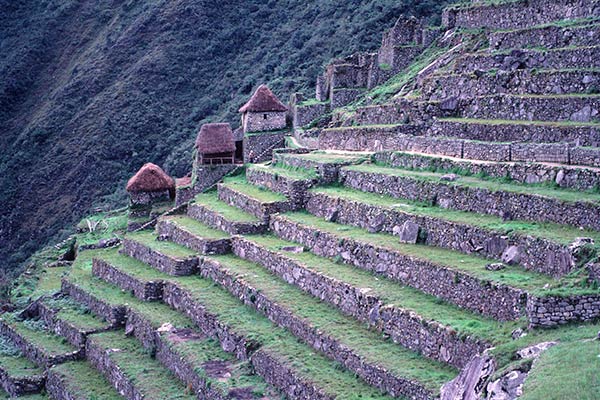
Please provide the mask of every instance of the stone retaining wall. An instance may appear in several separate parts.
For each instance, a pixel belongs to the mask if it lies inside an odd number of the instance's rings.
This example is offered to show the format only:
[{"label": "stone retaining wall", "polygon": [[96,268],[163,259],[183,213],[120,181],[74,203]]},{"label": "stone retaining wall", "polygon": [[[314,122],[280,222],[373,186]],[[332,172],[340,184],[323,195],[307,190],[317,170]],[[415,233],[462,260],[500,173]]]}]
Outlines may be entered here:
[{"label": "stone retaining wall", "polygon": [[293,115],[293,128],[301,128],[310,125],[313,121],[327,113],[328,113],[330,108],[328,103],[316,103],[318,104],[304,105],[297,105],[292,109]]},{"label": "stone retaining wall", "polygon": [[[229,252],[230,246],[230,239],[212,239],[202,238],[195,235],[167,219],[161,219],[157,225],[157,232],[160,237],[186,247],[202,254],[225,254]],[[173,271],[175,273],[192,274],[195,270],[189,270]]]},{"label": "stone retaining wall", "polygon": [[335,360],[358,375],[368,383],[394,396],[402,395],[416,399],[429,399],[431,394],[418,383],[393,375],[380,366],[372,364],[332,337],[311,326],[310,322],[296,316],[289,310],[269,298],[259,290],[253,287],[242,279],[237,277],[214,260],[204,259],[200,269],[201,275],[219,284],[247,305],[262,313],[275,323],[287,329],[297,337],[317,350],[322,352],[328,357]]},{"label": "stone retaining wall", "polygon": [[[198,263],[198,256],[191,256],[184,258],[176,258],[160,252],[152,248],[134,240],[128,238],[124,238],[121,252],[146,264],[148,264],[162,272],[171,275],[179,276],[184,275],[190,275],[196,271]],[[152,300],[152,294],[160,295],[160,286],[156,287],[151,285],[146,288],[148,297],[147,300]]]},{"label": "stone retaining wall", "polygon": [[571,271],[577,263],[575,256],[569,251],[568,246],[528,235],[502,232],[463,223],[454,222],[432,217],[413,214],[397,209],[391,209],[366,203],[362,203],[319,193],[311,193],[305,210],[319,217],[326,218],[336,212],[336,222],[371,230],[392,234],[407,221],[417,224],[424,238],[424,244],[458,251],[469,254],[476,254],[495,259],[500,259],[504,251],[511,246],[518,246],[520,255],[520,265],[527,269],[557,277],[563,276]]},{"label": "stone retaining wall", "polygon": [[187,215],[209,226],[226,232],[233,235],[260,234],[266,232],[266,225],[261,222],[243,222],[228,220],[222,214],[202,205],[202,204],[191,203],[188,207]]},{"label": "stone retaining wall", "polygon": [[285,147],[285,136],[290,134],[286,131],[278,131],[276,132],[268,132],[245,134],[243,141],[243,149],[244,153],[243,155],[244,163],[259,163],[270,160],[272,157],[272,150],[278,148]]},{"label": "stone retaining wall", "polygon": [[126,320],[126,314],[127,310],[125,306],[121,305],[116,306],[108,304],[101,299],[97,298],[75,284],[63,278],[61,289],[62,293],[66,294],[77,302],[84,304],[96,315],[102,318],[114,327],[123,326]]},{"label": "stone retaining wall", "polygon": [[466,171],[474,175],[482,174],[495,178],[509,178],[514,181],[529,184],[547,182],[553,182],[561,187],[582,190],[594,189],[600,185],[600,173],[590,169],[574,167],[524,163],[472,163],[474,162],[442,158],[431,156],[398,152],[379,152],[374,155],[375,161],[384,164],[399,168],[423,170],[450,171],[461,170]]},{"label": "stone retaining wall", "polygon": [[25,376],[11,376],[8,370],[0,366],[0,383],[5,392],[12,398],[15,397],[19,397],[33,393],[39,393],[44,388],[45,378],[42,374],[33,374]]},{"label": "stone retaining wall", "polygon": [[458,183],[453,182],[429,181],[407,176],[399,176],[348,170],[343,168],[340,173],[341,180],[344,185],[351,188],[367,192],[385,194],[393,197],[433,203],[446,208],[499,216],[505,218],[544,222],[552,222],[600,230],[600,205],[595,203],[579,201],[575,202],[568,202],[557,199],[534,194],[520,193],[465,186],[460,186],[460,177]]},{"label": "stone retaining wall", "polygon": [[145,301],[153,301],[162,299],[163,281],[142,281],[128,275],[124,272],[101,259],[93,259],[92,272],[93,275],[107,282],[117,285],[123,290],[132,292],[135,297]]},{"label": "stone retaining wall", "polygon": [[261,219],[264,223],[268,223],[270,215],[276,213],[291,211],[295,208],[292,202],[288,201],[281,201],[265,203],[234,190],[224,185],[219,185],[218,194],[219,199],[234,207],[239,208]]},{"label": "stone retaining wall", "polygon": [[63,363],[69,361],[80,360],[83,356],[82,349],[77,349],[67,353],[61,354],[50,354],[45,348],[39,347],[22,336],[8,323],[3,320],[0,320],[0,335],[8,337],[13,344],[20,349],[23,355],[35,364],[41,367],[48,368],[54,365]]},{"label": "stone retaining wall", "polygon": [[316,183],[318,179],[295,179],[280,175],[273,171],[265,168],[255,167],[247,169],[246,176],[247,181],[253,185],[266,188],[272,191],[280,193],[287,197],[293,204],[294,209],[302,208],[304,204],[306,191]]},{"label": "stone retaining wall", "polygon": [[481,52],[465,55],[456,59],[453,69],[454,73],[471,73],[475,71],[488,71],[496,69],[509,70],[520,69],[543,69],[562,70],[572,68],[577,68],[584,65],[588,68],[596,68],[600,67],[600,48],[594,47],[581,47],[577,48],[558,49],[543,51],[531,49],[525,49],[495,54],[491,54],[488,52]]},{"label": "stone retaining wall", "polygon": [[330,107],[334,109],[337,108],[342,107],[351,103],[365,93],[366,87],[364,88],[337,88],[331,91],[330,97],[331,105]]},{"label": "stone retaining wall", "polygon": [[297,157],[286,156],[286,154],[274,154],[274,161],[294,168],[300,168],[309,170],[312,169],[316,171],[318,176],[318,183],[324,185],[334,183],[338,181],[338,177],[339,169],[344,166],[355,164],[357,162],[351,161],[338,163],[334,163],[326,161],[318,161]]},{"label": "stone retaining wall", "polygon": [[482,123],[464,123],[452,121],[437,120],[426,133],[430,136],[452,137],[470,140],[493,142],[519,142],[542,143],[561,143],[568,142],[578,146],[591,146],[600,147],[600,127],[584,126],[564,126],[550,125],[504,124],[494,123],[493,125]]},{"label": "stone retaining wall", "polygon": [[543,144],[519,143],[512,143],[510,146],[510,161],[523,162],[547,162],[569,164],[570,160],[569,155],[570,149],[568,144],[557,143]]},{"label": "stone retaining wall", "polygon": [[501,320],[514,320],[522,316],[527,294],[517,289],[487,281],[482,281],[465,274],[431,262],[405,255],[391,249],[337,236],[308,226],[303,226],[289,220],[282,216],[275,216],[270,224],[271,230],[281,238],[299,243],[310,248],[315,254],[327,257],[341,256],[343,261],[369,271],[375,272],[429,294],[442,298],[459,306]]},{"label": "stone retaining wall", "polygon": [[176,201],[176,205],[180,205],[191,199],[195,195],[204,191],[213,186],[218,182],[222,180],[224,176],[231,172],[239,166],[235,164],[215,165],[209,165],[199,164],[196,160],[194,164],[195,179],[192,191],[185,194],[185,196],[181,197]]},{"label": "stone retaining wall", "polygon": [[570,160],[571,164],[579,165],[583,165],[596,167],[600,167],[600,148],[580,147],[570,148],[569,152]]},{"label": "stone retaining wall", "polygon": [[490,47],[498,49],[514,49],[527,47],[533,44],[545,48],[557,48],[572,47],[593,46],[598,44],[597,38],[600,37],[600,24],[577,27],[548,26],[541,28],[531,28],[513,31],[503,32],[492,32],[488,35],[490,42]]},{"label": "stone retaining wall", "polygon": [[338,308],[343,312],[364,322],[390,336],[393,341],[433,359],[461,368],[469,362],[472,357],[486,349],[489,345],[472,338],[459,337],[455,331],[434,321],[427,321],[415,313],[387,303],[375,296],[365,293],[359,288],[320,273],[301,263],[284,255],[268,250],[251,241],[240,237],[233,240],[233,252],[240,257],[261,264],[289,283],[297,286],[316,297]]},{"label": "stone retaining wall", "polygon": [[545,297],[530,296],[527,303],[527,313],[531,328],[540,327],[546,328],[561,325],[575,321],[592,321],[600,318],[600,295],[581,295],[570,297],[557,297],[553,296]]},{"label": "stone retaining wall", "polygon": [[52,368],[47,371],[47,378],[45,386],[46,391],[50,398],[54,400],[90,400],[89,393],[84,393],[79,391],[75,392],[69,386],[69,384],[73,384],[70,377],[65,376],[55,369]]}]

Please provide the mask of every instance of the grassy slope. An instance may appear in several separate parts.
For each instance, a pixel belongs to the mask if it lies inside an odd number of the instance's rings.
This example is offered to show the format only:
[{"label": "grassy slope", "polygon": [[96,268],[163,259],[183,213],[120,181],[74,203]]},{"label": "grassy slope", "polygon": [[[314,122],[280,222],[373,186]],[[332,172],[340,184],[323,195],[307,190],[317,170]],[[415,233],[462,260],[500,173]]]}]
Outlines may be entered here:
[{"label": "grassy slope", "polygon": [[166,165],[169,174],[183,174],[189,169],[193,138],[198,124],[205,121],[223,119],[238,125],[237,109],[260,83],[267,82],[284,101],[294,91],[311,92],[317,75],[330,58],[378,47],[383,30],[390,27],[400,14],[438,15],[445,1],[377,0],[347,2],[234,0],[217,7],[199,0],[152,0],[141,2],[51,0],[43,2],[5,2],[0,12],[0,77],[0,147],[4,150],[0,156],[0,224],[11,228],[0,231],[0,257],[13,269],[51,237],[72,224],[95,204],[124,204],[124,182],[146,161]]}]

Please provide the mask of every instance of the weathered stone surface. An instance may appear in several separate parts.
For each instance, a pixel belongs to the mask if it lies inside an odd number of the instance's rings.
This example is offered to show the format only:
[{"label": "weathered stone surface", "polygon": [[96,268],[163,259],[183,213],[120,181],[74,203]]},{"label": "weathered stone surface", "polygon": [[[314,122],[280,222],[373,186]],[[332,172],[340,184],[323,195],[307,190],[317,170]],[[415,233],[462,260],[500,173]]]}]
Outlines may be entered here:
[{"label": "weathered stone surface", "polygon": [[294,179],[279,174],[267,168],[257,167],[252,167],[247,169],[246,174],[246,178],[248,182],[256,186],[263,187],[275,192],[283,194],[292,202],[294,209],[299,209],[303,207],[305,200],[306,191],[316,183],[318,179]]},{"label": "weathered stone surface", "polygon": [[[244,156],[244,163],[258,163],[270,160],[274,149],[285,147],[285,136],[289,135],[289,132],[285,131],[278,131],[276,132],[263,132],[248,134],[245,135],[243,140]],[[285,120],[285,112],[284,114],[284,122]]]},{"label": "weathered stone surface", "polygon": [[113,305],[109,304],[103,299],[98,298],[66,279],[62,280],[61,292],[67,295],[76,301],[85,305],[96,315],[102,318],[114,327],[122,326],[125,325],[127,308],[123,305]]},{"label": "weathered stone surface", "polygon": [[32,373],[26,376],[11,376],[9,371],[0,365],[0,384],[6,393],[12,397],[19,397],[33,393],[39,393],[44,387],[46,379],[43,373]]},{"label": "weathered stone surface", "polygon": [[[268,250],[249,240],[242,238],[235,238],[233,244],[233,252],[240,257],[263,265],[289,283],[297,286],[316,297],[333,305],[346,314],[354,317],[391,336],[394,341],[406,347],[419,352],[426,356],[461,368],[475,355],[487,348],[488,344],[475,338],[457,336],[453,330],[434,321],[427,321],[415,313],[394,305],[387,304],[380,298],[360,288],[327,276],[312,269],[310,267],[280,253]],[[441,349],[447,349],[444,355]]]},{"label": "weathered stone surface", "polygon": [[[134,258],[155,268],[167,274],[176,276],[189,275],[196,271],[198,263],[198,256],[191,256],[184,258],[176,258],[160,252],[144,244],[133,239],[125,238],[123,242],[122,253]],[[160,285],[149,284],[151,286],[145,289],[150,297],[144,300],[160,299]],[[159,234],[169,237],[169,233],[165,233],[170,230],[164,227],[168,223],[160,222]]]},{"label": "weathered stone surface", "polygon": [[540,327],[547,328],[565,324],[574,321],[591,321],[600,317],[600,295],[596,294],[580,295],[568,297],[549,296],[545,297],[529,296],[526,309],[530,328]]},{"label": "weathered stone surface", "polygon": [[321,230],[295,223],[283,216],[274,216],[270,224],[271,230],[281,238],[300,243],[318,255],[328,257],[342,256],[343,261],[363,269],[381,274],[422,291],[445,299],[464,308],[502,320],[519,319],[526,299],[526,294],[518,289],[479,280],[468,275],[428,261],[404,255],[397,251],[352,239],[341,238]]},{"label": "weathered stone surface", "polygon": [[[157,225],[157,232],[160,237],[186,247],[202,254],[224,254],[228,252],[230,248],[230,238],[218,239],[211,239],[199,237],[179,226],[175,223],[166,219],[160,219]],[[188,267],[181,269],[172,269],[171,271],[176,274],[191,274],[195,270],[189,268],[192,264],[186,264]]]},{"label": "weathered stone surface", "polygon": [[187,215],[209,226],[226,232],[232,235],[243,234],[257,234],[264,233],[266,229],[266,224],[259,222],[243,222],[228,220],[222,214],[200,204],[195,203],[191,203],[188,207]]},{"label": "weathered stone surface", "polygon": [[495,360],[489,354],[485,353],[482,355],[474,357],[468,365],[463,368],[459,375],[453,380],[447,383],[442,387],[441,392],[440,400],[476,400],[481,398],[485,388],[485,383],[488,379],[494,373],[496,366]]},{"label": "weathered stone surface", "polygon": [[239,208],[257,217],[267,224],[271,214],[290,211],[295,209],[294,203],[290,201],[281,201],[265,203],[235,190],[223,184],[219,184],[218,189],[218,195],[219,199],[234,207]]},{"label": "weathered stone surface", "polygon": [[419,225],[407,219],[403,224],[399,232],[400,242],[407,243],[416,244],[418,240],[420,228]]}]

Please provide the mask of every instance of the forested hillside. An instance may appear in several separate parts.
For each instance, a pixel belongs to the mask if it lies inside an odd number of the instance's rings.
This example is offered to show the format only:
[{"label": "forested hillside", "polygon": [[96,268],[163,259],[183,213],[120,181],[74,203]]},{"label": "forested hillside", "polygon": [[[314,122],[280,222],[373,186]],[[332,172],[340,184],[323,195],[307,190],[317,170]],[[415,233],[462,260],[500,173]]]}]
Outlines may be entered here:
[{"label": "forested hillside", "polygon": [[147,160],[164,166],[170,174],[179,175],[187,172],[194,133],[200,123],[211,120],[226,120],[237,124],[236,110],[259,83],[267,82],[283,100],[292,91],[311,92],[316,76],[330,58],[378,46],[382,33],[402,13],[427,17],[433,24],[439,20],[439,12],[445,2],[409,0],[334,1],[190,0],[48,0],[32,1],[0,0],[0,11],[0,157],[0,258],[7,270],[13,270],[41,245],[58,234],[92,208],[125,204],[124,182]]}]

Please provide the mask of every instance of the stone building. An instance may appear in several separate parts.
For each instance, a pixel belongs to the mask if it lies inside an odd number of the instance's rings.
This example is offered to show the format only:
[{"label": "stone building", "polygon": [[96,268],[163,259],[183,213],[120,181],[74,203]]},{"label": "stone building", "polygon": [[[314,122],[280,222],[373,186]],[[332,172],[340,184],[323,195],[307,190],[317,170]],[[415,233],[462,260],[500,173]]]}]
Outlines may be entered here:
[{"label": "stone building", "polygon": [[175,180],[169,176],[158,166],[152,163],[145,163],[142,167],[127,183],[126,189],[130,196],[132,205],[142,206],[165,201],[171,201],[175,195]]},{"label": "stone building", "polygon": [[270,131],[284,129],[286,126],[286,114],[288,109],[272,92],[264,83],[255,92],[248,102],[238,110],[242,115],[241,121],[244,133],[255,132]]},{"label": "stone building", "polygon": [[212,123],[202,125],[197,137],[195,144],[197,152],[197,165],[208,165],[231,164],[235,163],[235,158],[236,146],[232,130],[228,123]]}]

